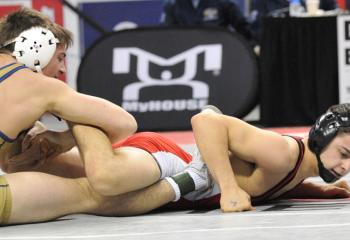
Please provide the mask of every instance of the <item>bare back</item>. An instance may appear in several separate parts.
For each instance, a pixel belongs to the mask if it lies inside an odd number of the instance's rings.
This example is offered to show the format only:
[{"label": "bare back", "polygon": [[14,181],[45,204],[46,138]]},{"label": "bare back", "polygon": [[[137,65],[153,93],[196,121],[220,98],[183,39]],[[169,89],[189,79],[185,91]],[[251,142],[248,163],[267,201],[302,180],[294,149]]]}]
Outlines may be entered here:
[{"label": "bare back", "polygon": [[[257,163],[253,163],[243,160],[231,155],[230,158],[232,169],[234,170],[237,182],[240,187],[247,192],[250,196],[255,197],[260,196],[264,194],[273,188],[283,180],[288,174],[294,170],[288,171],[281,171],[277,169],[276,170],[268,168],[268,169],[263,166],[261,166]],[[296,171],[296,175],[286,184],[280,189],[270,196],[269,199],[275,198],[290,190],[303,181],[305,177],[303,176],[302,171],[298,171],[300,167]],[[303,156],[303,152],[300,152],[297,141],[287,136],[283,136],[289,143],[291,147],[292,154],[295,161],[294,165],[298,164],[298,158]],[[302,158],[300,161],[302,165]],[[270,149],[266,151],[271,151]]]},{"label": "bare back", "polygon": [[1,111],[0,126],[1,136],[0,144],[2,145],[0,149],[0,156],[3,157],[4,151],[8,152],[11,147],[11,142],[15,140],[21,131],[31,127],[36,120],[44,113],[43,108],[35,101],[38,99],[37,92],[32,92],[34,89],[30,81],[27,81],[34,73],[18,64],[13,64],[14,60],[9,56],[2,55],[0,59],[0,65],[3,71],[1,73],[0,77],[3,77],[0,83],[0,107]]}]

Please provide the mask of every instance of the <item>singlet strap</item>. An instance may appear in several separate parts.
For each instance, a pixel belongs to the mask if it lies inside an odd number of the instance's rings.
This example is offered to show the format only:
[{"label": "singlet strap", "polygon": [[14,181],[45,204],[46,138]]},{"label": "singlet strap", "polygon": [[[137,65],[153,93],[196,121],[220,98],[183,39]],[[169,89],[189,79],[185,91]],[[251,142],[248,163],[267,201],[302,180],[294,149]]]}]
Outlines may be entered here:
[{"label": "singlet strap", "polygon": [[6,141],[0,138],[0,150],[1,148],[6,142]]},{"label": "singlet strap", "polygon": [[6,142],[13,142],[16,140],[14,139],[13,139],[4,134],[4,133],[0,131],[0,141],[2,139]]},{"label": "singlet strap", "polygon": [[304,156],[305,148],[303,141],[302,143],[302,138],[293,136],[285,135],[294,139],[295,139],[298,144],[299,149],[299,153],[297,162],[294,168],[289,172],[285,178],[284,178],[277,184],[268,191],[261,195],[260,196],[252,197],[252,202],[254,203],[258,203],[267,199],[280,190],[289,183],[293,180],[297,173],[302,162]]},{"label": "singlet strap", "polygon": [[17,63],[15,62],[11,63],[10,63],[1,67],[0,66],[0,71],[15,64]]},{"label": "singlet strap", "polygon": [[0,68],[0,83],[7,78],[17,71],[22,69],[27,68],[25,65],[18,63],[10,63]]}]

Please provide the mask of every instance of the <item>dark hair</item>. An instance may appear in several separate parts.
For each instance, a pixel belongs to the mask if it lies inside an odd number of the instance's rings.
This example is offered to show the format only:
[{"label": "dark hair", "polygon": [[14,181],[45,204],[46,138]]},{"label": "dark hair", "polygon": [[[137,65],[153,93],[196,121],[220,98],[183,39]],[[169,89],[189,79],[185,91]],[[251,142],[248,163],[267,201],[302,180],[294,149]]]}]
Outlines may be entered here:
[{"label": "dark hair", "polygon": [[[38,11],[24,7],[9,14],[1,19],[0,24],[0,46],[1,46],[14,39],[18,36],[24,31],[33,27],[37,26],[46,28],[50,30],[60,42],[59,44],[69,47],[72,43],[72,35],[70,31],[57,24],[53,22],[45,15]],[[15,44],[10,44],[0,49],[0,53],[5,52],[12,52]]]},{"label": "dark hair", "polygon": [[[342,103],[344,104],[339,104],[331,106],[328,110],[328,112],[331,112],[336,113],[343,116],[349,116],[350,118],[350,103]],[[338,131],[338,133],[340,133],[344,132],[349,133],[350,131],[350,127],[340,127]]]}]

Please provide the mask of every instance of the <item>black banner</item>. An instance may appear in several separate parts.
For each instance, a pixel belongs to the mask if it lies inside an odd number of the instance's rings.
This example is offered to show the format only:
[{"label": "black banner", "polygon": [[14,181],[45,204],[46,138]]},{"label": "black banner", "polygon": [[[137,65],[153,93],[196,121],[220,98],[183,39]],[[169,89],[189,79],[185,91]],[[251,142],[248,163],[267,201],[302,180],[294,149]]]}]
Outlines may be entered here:
[{"label": "black banner", "polygon": [[78,90],[84,93],[101,97],[109,100],[121,106],[135,116],[138,122],[140,130],[173,130],[190,129],[190,118],[206,104],[212,104],[218,106],[225,114],[243,117],[256,105],[258,84],[257,75],[257,65],[254,53],[248,44],[239,35],[223,29],[196,29],[190,28],[180,29],[158,28],[148,28],[122,31],[108,35],[99,40],[88,50],[81,63],[78,75]]}]

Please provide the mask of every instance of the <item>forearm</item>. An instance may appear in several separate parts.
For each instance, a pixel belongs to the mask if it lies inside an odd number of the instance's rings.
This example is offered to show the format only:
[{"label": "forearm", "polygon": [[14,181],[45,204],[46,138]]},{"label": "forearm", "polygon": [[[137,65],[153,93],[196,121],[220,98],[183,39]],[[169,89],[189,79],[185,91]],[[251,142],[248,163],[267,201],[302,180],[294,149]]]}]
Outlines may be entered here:
[{"label": "forearm", "polygon": [[101,129],[106,133],[109,138],[110,142],[114,143],[119,141],[129,136],[134,133],[137,129],[137,124],[135,118],[130,114],[126,111],[120,107],[108,101],[100,100],[102,102],[102,106],[96,105],[97,106],[91,105],[90,111],[94,113],[91,122],[85,122],[85,124],[92,125],[96,126]]},{"label": "forearm", "polygon": [[79,93],[67,87],[55,94],[55,98],[52,99],[52,102],[49,106],[49,111],[61,117],[66,120],[77,123],[95,126],[103,130],[108,136],[111,142],[117,142],[134,133],[138,127],[134,117],[122,108],[105,99],[100,98]]},{"label": "forearm", "polygon": [[69,123],[72,132],[76,142],[82,158],[84,164],[87,169],[90,165],[93,166],[96,164],[103,164],[103,159],[113,159],[114,153],[112,148],[111,143],[105,134],[101,130],[94,127],[83,125]]},{"label": "forearm", "polygon": [[327,199],[342,198],[349,198],[350,196],[350,188],[346,181],[342,180],[341,180],[331,184],[321,184],[310,182],[304,182],[285,194],[280,197],[283,198],[318,198],[322,199],[329,198]]},{"label": "forearm", "polygon": [[228,143],[228,139],[227,130],[225,126],[221,121],[221,115],[214,115],[210,114],[210,115],[201,114],[201,116],[192,118],[192,124],[193,130],[196,141],[203,158],[215,180],[216,180],[219,185],[222,192],[231,191],[238,188],[234,173],[232,169],[229,157]]}]

